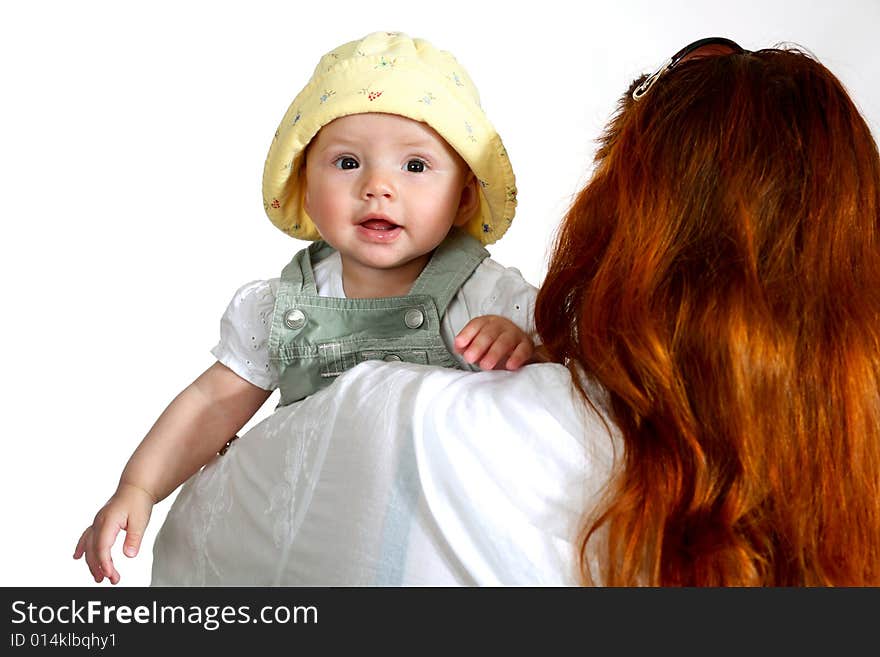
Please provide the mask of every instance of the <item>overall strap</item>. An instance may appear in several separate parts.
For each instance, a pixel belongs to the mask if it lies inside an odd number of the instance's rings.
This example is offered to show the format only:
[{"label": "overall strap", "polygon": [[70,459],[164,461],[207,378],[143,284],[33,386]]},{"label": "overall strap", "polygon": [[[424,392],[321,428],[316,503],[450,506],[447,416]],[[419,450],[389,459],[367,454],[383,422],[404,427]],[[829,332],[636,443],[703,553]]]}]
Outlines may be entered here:
[{"label": "overall strap", "polygon": [[438,246],[428,263],[411,288],[409,295],[427,295],[433,298],[437,307],[438,314],[442,317],[448,305],[465,281],[469,278],[480,263],[489,256],[489,252],[473,237],[461,230],[453,229],[443,242]]},{"label": "overall strap", "polygon": [[282,271],[281,276],[281,286],[290,286],[291,292],[296,293],[310,294],[316,296],[318,295],[313,268],[314,264],[331,255],[335,250],[323,240],[316,240],[306,249],[300,250]]}]

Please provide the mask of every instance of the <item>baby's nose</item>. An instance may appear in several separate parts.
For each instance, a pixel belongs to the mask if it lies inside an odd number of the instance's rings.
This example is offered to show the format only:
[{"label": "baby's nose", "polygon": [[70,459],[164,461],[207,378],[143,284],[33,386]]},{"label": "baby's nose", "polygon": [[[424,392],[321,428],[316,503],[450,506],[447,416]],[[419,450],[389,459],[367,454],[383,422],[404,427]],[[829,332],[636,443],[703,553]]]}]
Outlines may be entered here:
[{"label": "baby's nose", "polygon": [[364,180],[363,191],[363,195],[364,199],[383,198],[390,199],[394,197],[395,193],[392,177],[388,174],[380,170],[371,170]]}]

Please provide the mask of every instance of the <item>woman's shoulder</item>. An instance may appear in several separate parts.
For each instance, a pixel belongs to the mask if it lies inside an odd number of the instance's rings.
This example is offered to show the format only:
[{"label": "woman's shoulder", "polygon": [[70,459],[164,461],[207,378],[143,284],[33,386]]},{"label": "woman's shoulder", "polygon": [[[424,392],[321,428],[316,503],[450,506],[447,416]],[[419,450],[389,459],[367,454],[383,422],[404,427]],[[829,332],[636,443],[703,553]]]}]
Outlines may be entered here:
[{"label": "woman's shoulder", "polygon": [[477,448],[503,453],[516,443],[517,449],[543,451],[544,455],[556,450],[555,456],[571,466],[581,464],[585,447],[592,447],[592,443],[607,444],[611,428],[605,418],[599,414],[603,404],[598,392],[588,389],[588,394],[598,395],[589,406],[580,395],[567,368],[557,363],[537,363],[520,368],[516,372],[492,371],[469,373],[462,377],[425,376],[422,383],[422,408],[416,411],[443,418],[449,433],[464,439]]},{"label": "woman's shoulder", "polygon": [[576,543],[584,512],[596,504],[612,472],[615,436],[611,427],[581,399],[566,367],[557,364],[541,363],[524,367],[514,372],[494,371],[469,373],[456,377],[430,374],[424,377],[414,412],[414,437],[420,482],[430,509],[456,553],[470,555],[468,561],[478,581],[485,584],[572,584],[577,582]]}]

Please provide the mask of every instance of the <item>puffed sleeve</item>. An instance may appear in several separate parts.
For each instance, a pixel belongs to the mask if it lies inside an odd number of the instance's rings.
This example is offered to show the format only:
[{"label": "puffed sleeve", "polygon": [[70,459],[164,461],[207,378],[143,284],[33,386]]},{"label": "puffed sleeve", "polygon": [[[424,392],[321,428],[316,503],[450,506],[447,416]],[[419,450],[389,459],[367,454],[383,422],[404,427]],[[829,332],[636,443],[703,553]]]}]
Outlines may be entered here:
[{"label": "puffed sleeve", "polygon": [[506,267],[487,257],[477,268],[472,275],[463,285],[447,310],[449,329],[453,334],[457,334],[467,322],[476,317],[486,315],[498,315],[508,318],[524,331],[534,337],[534,311],[537,289],[525,280],[519,270],[513,267]]},{"label": "puffed sleeve", "polygon": [[218,360],[247,381],[265,390],[273,390],[278,387],[278,374],[276,366],[269,360],[268,340],[279,279],[251,281],[237,290],[221,318],[220,327],[220,339],[211,352]]}]

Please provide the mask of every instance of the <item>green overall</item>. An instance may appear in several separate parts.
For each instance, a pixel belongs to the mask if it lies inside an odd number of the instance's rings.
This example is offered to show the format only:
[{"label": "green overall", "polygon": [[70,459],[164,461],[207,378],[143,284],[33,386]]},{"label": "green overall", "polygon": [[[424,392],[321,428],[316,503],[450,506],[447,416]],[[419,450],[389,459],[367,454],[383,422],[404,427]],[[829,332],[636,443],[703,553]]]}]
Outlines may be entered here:
[{"label": "green overall", "polygon": [[477,267],[489,254],[475,238],[454,229],[436,250],[406,296],[362,299],[318,297],[312,266],[335,251],[328,243],[319,240],[297,254],[282,272],[275,304],[268,346],[271,360],[277,364],[279,373],[280,407],[300,400],[328,385],[340,374],[366,360],[401,361],[459,368],[459,363],[448,350],[440,334],[440,320],[453,297]]}]

